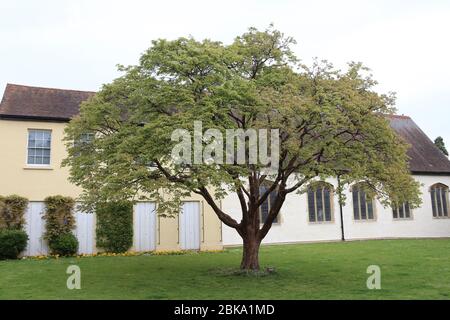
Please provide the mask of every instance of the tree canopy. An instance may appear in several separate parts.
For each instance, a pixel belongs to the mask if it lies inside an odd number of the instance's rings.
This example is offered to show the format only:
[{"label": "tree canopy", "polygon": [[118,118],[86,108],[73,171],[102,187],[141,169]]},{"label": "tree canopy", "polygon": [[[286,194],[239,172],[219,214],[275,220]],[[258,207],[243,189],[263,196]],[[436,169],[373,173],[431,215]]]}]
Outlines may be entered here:
[{"label": "tree canopy", "polygon": [[[335,68],[328,61],[316,61],[310,66],[302,65],[292,51],[293,40],[272,27],[262,31],[252,28],[229,44],[208,40],[199,41],[192,38],[181,38],[174,40],[156,39],[135,66],[120,67],[123,75],[103,87],[93,98],[82,104],[80,114],[71,121],[66,130],[66,138],[69,155],[64,164],[70,167],[71,181],[83,188],[82,200],[88,205],[101,201],[132,199],[151,199],[159,202],[159,214],[172,215],[178,213],[181,199],[192,192],[201,195],[212,208],[223,223],[237,230],[245,242],[242,268],[257,269],[259,244],[269,230],[288,194],[302,191],[302,187],[311,181],[339,175],[344,183],[363,182],[386,205],[408,201],[412,207],[420,204],[418,184],[410,175],[406,151],[408,147],[390,127],[385,115],[394,113],[394,94],[379,94],[373,89],[377,83],[361,63],[350,63],[344,72]],[[201,120],[203,130],[216,129],[226,137],[226,129],[278,129],[279,147],[279,164],[276,170],[267,170],[267,163],[220,163],[212,162],[190,163],[173,161],[172,152],[179,142],[172,139],[173,132],[178,129],[186,130],[194,140],[194,124]],[[242,219],[237,221],[219,207],[218,200],[231,191],[237,195],[242,211]],[[259,208],[272,191],[276,191],[276,199],[265,221],[260,221]],[[212,141],[202,137],[201,142],[205,148]],[[268,186],[262,193],[259,188],[264,182]],[[92,139],[82,139],[89,133]],[[247,141],[246,158],[250,148]]]},{"label": "tree canopy", "polygon": [[441,150],[444,155],[448,156],[449,154],[445,146],[445,144],[443,138],[440,136],[439,136],[434,140],[434,144]]}]

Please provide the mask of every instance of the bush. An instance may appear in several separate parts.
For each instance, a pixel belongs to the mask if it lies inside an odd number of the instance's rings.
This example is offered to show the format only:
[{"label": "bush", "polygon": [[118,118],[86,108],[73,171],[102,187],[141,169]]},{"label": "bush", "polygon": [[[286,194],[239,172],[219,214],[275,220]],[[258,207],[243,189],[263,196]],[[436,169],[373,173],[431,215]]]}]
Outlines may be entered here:
[{"label": "bush", "polygon": [[0,229],[22,230],[25,223],[24,215],[26,211],[28,204],[28,199],[17,195],[12,195],[5,197],[0,197]]},{"label": "bush", "polygon": [[58,238],[62,235],[70,234],[75,227],[75,220],[73,212],[74,211],[75,201],[72,197],[66,197],[57,195],[48,197],[44,200],[46,207],[45,212],[43,217],[46,222],[46,231],[44,235],[45,239],[47,239],[49,243]]},{"label": "bush", "polygon": [[97,246],[102,248],[109,252],[118,253],[125,252],[132,246],[133,238],[133,207],[131,203],[127,202],[116,202],[112,203],[106,203],[98,205],[96,210],[97,218],[96,238]]},{"label": "bush", "polygon": [[7,259],[17,259],[20,254],[26,247],[28,239],[26,232],[19,230],[0,230],[0,260]]},{"label": "bush", "polygon": [[76,254],[78,250],[78,241],[76,237],[71,233],[64,233],[54,238],[50,241],[49,242],[49,247],[54,255],[55,254],[62,256],[71,256]]}]

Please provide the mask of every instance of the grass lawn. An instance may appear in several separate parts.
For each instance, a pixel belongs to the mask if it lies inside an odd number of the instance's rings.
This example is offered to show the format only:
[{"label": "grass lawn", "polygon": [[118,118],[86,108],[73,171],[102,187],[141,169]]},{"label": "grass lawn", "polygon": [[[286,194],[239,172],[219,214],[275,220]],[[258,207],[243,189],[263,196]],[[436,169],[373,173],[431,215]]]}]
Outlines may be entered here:
[{"label": "grass lawn", "polygon": [[[242,249],[229,249],[221,253],[192,253],[184,255],[119,257],[94,257],[39,260],[0,261],[0,299],[450,299],[450,239],[430,240],[388,240],[270,246],[263,247],[261,251],[261,264],[265,266],[275,266],[276,274],[263,277],[231,275],[223,270],[238,266]],[[81,269],[81,290],[67,290],[66,285],[66,267],[76,263]],[[368,290],[366,286],[368,265],[378,265],[381,269],[381,290]]]}]

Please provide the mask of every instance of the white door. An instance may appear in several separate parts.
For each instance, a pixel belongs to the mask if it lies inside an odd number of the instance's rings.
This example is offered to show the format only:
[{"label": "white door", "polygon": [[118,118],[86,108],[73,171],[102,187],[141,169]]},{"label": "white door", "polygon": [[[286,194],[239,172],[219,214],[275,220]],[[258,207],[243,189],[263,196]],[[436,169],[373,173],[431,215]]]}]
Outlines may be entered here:
[{"label": "white door", "polygon": [[29,237],[27,247],[24,254],[28,256],[45,255],[49,254],[48,253],[48,247],[46,242],[43,237],[45,232],[45,222],[42,218],[45,208],[44,202],[30,202],[28,206],[27,211],[25,215],[26,223],[25,229]]},{"label": "white door", "polygon": [[76,220],[76,228],[75,233],[79,243],[78,252],[80,254],[94,254],[94,225],[95,215],[93,214],[84,212],[77,210],[75,214]]},{"label": "white door", "polygon": [[156,244],[156,207],[154,202],[142,202],[136,204],[135,207],[134,231],[135,245],[135,251],[150,251],[155,250]]},{"label": "white door", "polygon": [[180,245],[182,250],[196,250],[200,249],[200,202],[184,202],[179,217],[179,233]]}]

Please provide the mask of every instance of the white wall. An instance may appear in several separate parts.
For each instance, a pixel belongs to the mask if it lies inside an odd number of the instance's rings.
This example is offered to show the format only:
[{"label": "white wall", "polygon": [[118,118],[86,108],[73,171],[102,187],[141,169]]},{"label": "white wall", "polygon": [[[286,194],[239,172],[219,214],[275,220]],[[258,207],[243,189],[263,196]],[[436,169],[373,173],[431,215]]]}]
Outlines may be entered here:
[{"label": "white wall", "polygon": [[75,215],[76,221],[76,225],[75,234],[79,243],[78,254],[92,254],[96,252],[95,230],[96,228],[96,215],[91,213],[81,212],[83,211],[76,210]]},{"label": "white wall", "polygon": [[[170,250],[184,249],[189,250],[191,249],[196,250],[200,249],[201,237],[200,232],[201,228],[201,211],[200,206],[201,202],[195,201],[185,201],[183,207],[184,212],[179,217],[180,224],[177,224],[177,219],[172,219],[168,218],[174,225],[173,230],[166,230],[165,233],[172,232],[172,234],[164,235],[174,239],[180,238],[180,244],[173,248],[169,247]],[[134,206],[133,219],[133,226],[134,230],[133,245],[132,251],[140,252],[151,251],[157,249],[157,218],[154,210],[156,206],[154,202],[140,202]],[[27,247],[21,255],[32,256],[47,255],[49,252],[48,243],[44,238],[45,230],[45,220],[42,218],[45,210],[45,203],[42,201],[31,201],[25,214],[25,229],[29,237]],[[76,227],[73,231],[79,242],[78,254],[91,254],[97,252],[95,235],[96,225],[96,215],[76,210],[75,213],[76,223]],[[181,235],[178,235],[178,227]]]},{"label": "white wall", "polygon": [[[394,220],[391,208],[384,208],[377,200],[375,207],[376,220],[372,221],[354,221],[353,214],[352,196],[348,188],[346,192],[346,203],[343,209],[345,239],[407,238],[426,237],[450,237],[450,219],[437,219],[432,217],[431,200],[429,190],[430,186],[439,182],[450,186],[450,176],[418,176],[414,178],[424,185],[421,188],[423,202],[421,207],[412,210],[412,220]],[[287,198],[280,212],[279,225],[275,223],[262,243],[276,243],[341,240],[341,227],[337,195],[334,195],[333,222],[310,223],[308,217],[306,194],[291,194]],[[233,194],[229,194],[222,202],[222,209],[237,220],[241,220],[240,206],[237,197]],[[243,243],[235,230],[223,224],[223,245],[235,245]],[[326,181],[337,187],[336,179],[329,179]]]},{"label": "white wall", "polygon": [[[25,230],[29,238],[26,249],[22,254],[25,256],[32,256],[47,255],[49,251],[47,240],[44,239],[44,235],[46,230],[43,216],[45,209],[45,203],[42,201],[33,201],[29,203],[25,216]],[[78,254],[91,254],[96,251],[95,242],[95,214],[86,213],[76,210],[75,215],[76,223],[76,227],[73,232],[79,242]]]}]

